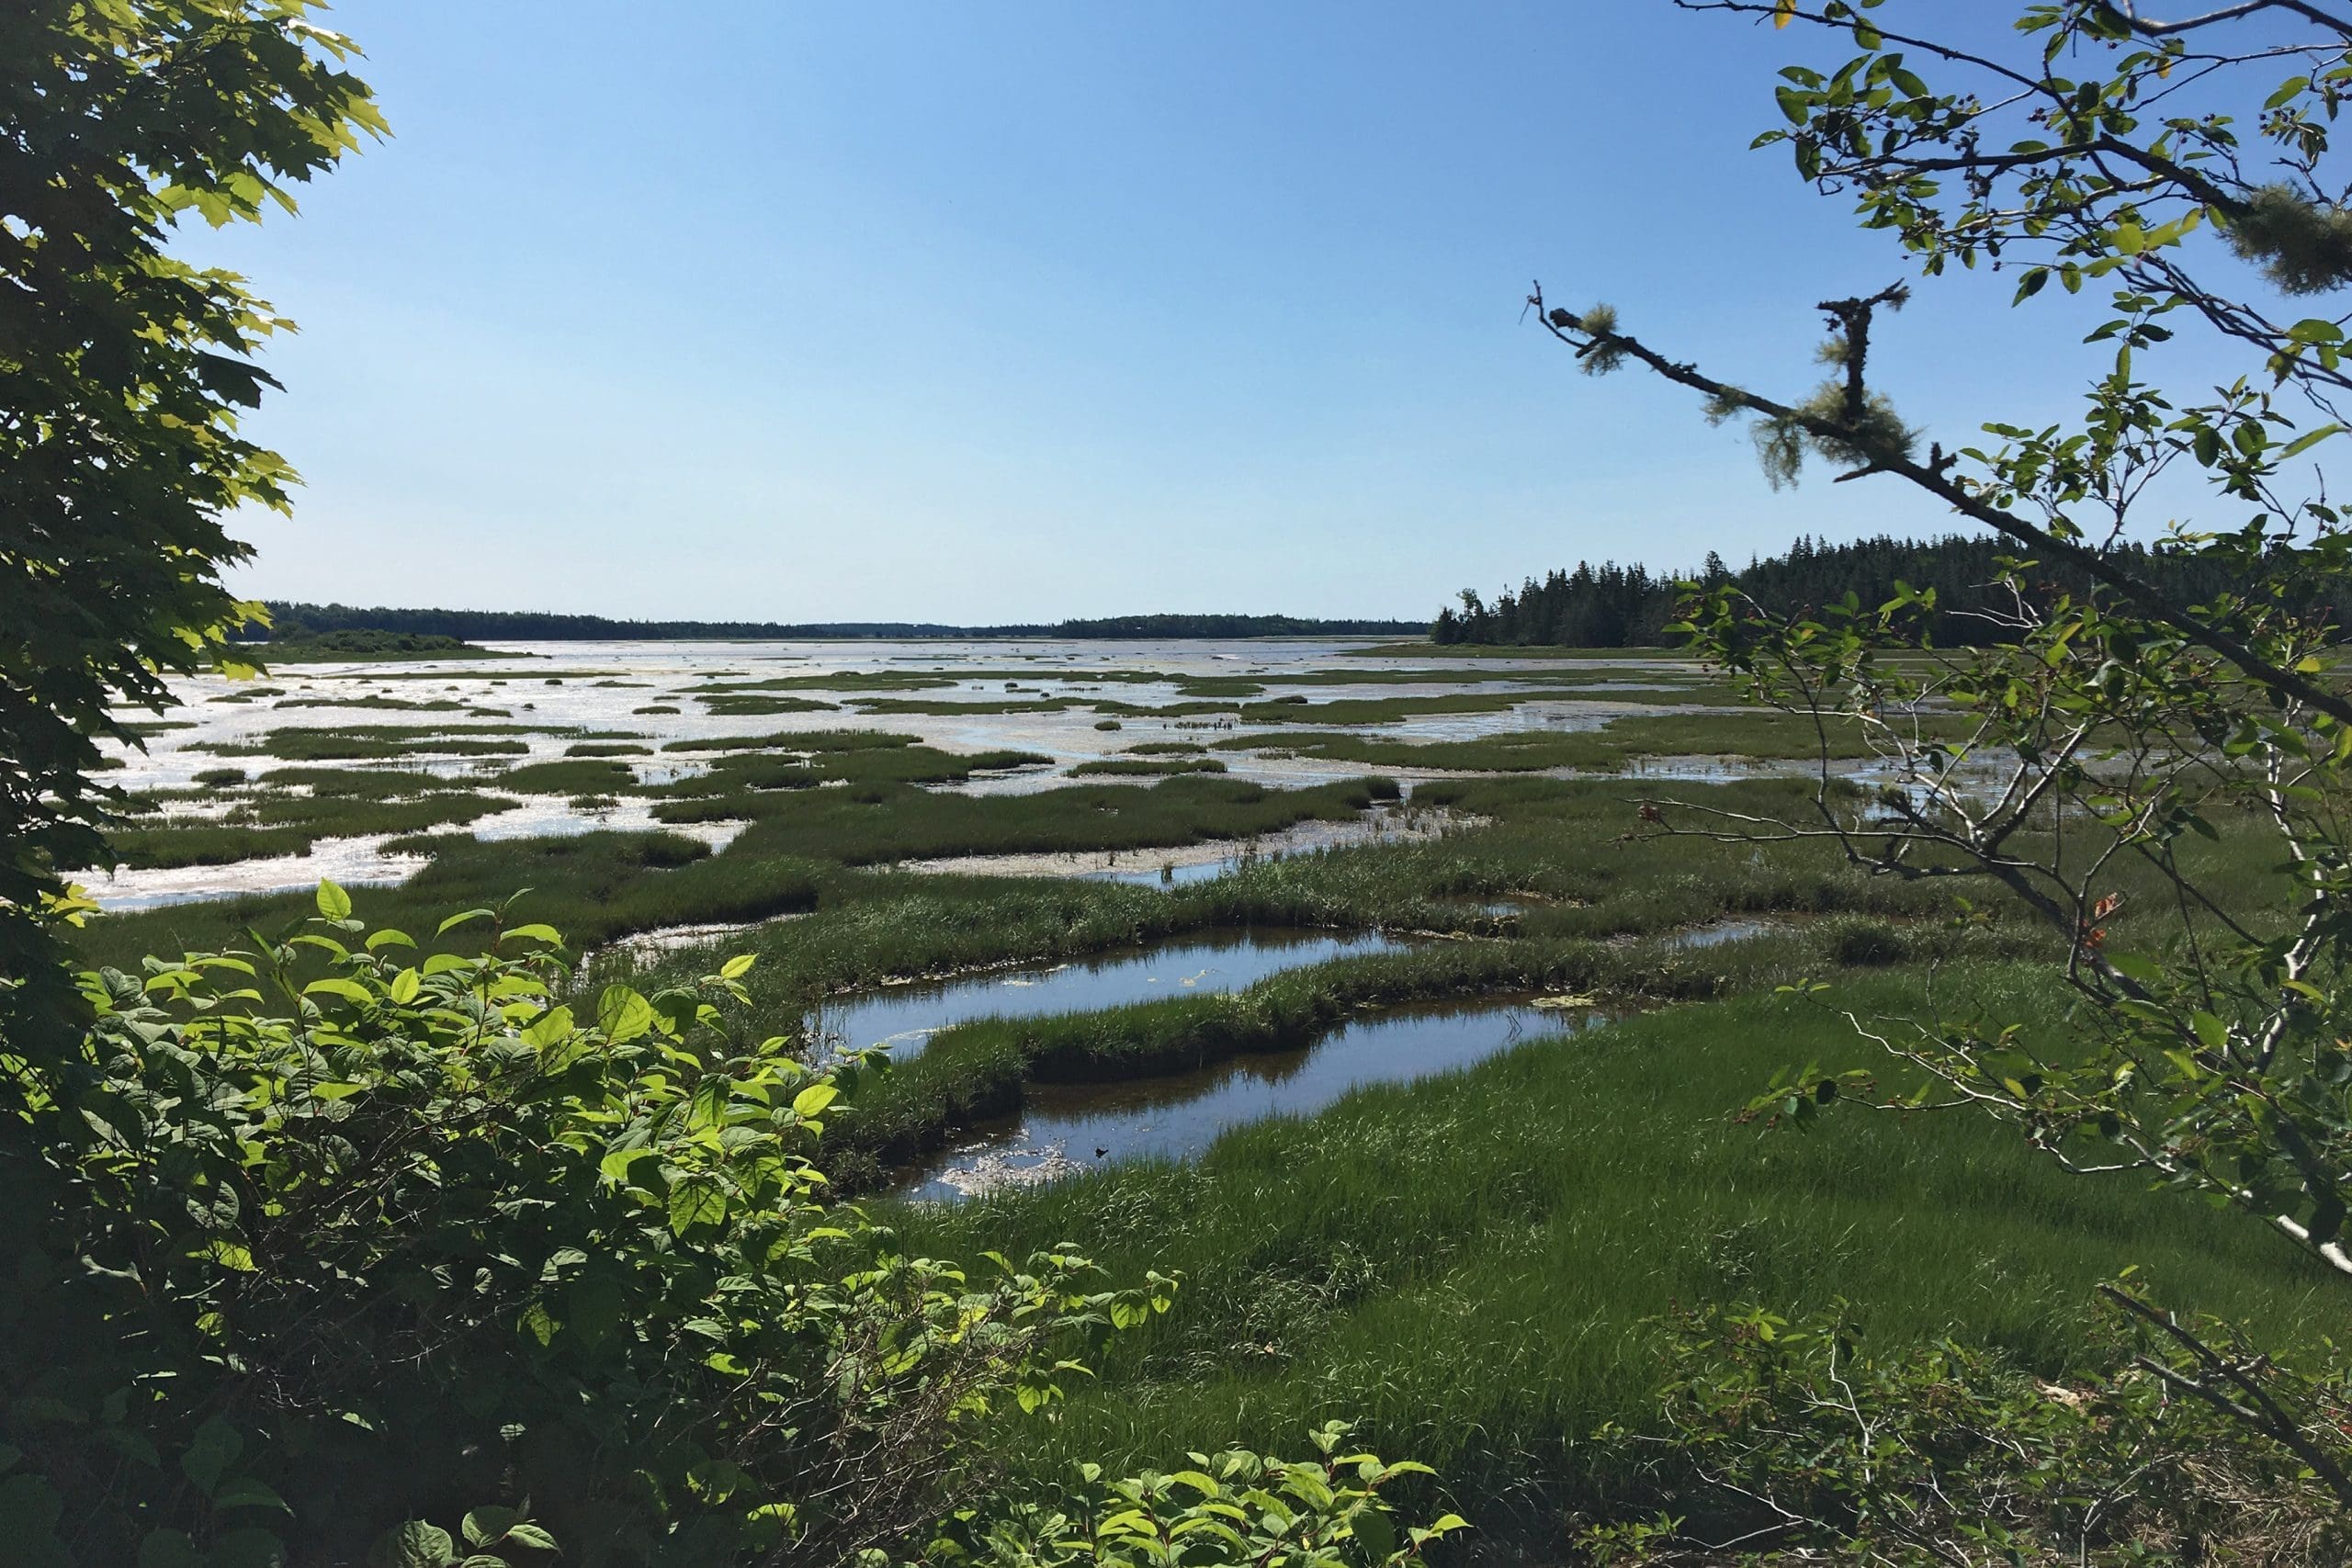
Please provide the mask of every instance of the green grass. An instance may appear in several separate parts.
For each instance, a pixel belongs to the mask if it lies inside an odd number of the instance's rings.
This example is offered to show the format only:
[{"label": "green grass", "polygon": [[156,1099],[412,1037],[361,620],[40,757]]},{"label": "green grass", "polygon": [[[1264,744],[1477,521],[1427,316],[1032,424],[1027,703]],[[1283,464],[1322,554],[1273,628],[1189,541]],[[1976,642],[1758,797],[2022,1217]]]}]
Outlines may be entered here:
[{"label": "green grass", "polygon": [[774,795],[739,841],[748,850],[864,864],[967,855],[1118,851],[1177,846],[1206,840],[1249,839],[1311,819],[1350,819],[1378,798],[1395,798],[1396,785],[1380,780],[1349,782],[1283,792],[1213,775],[1170,777],[1152,786],[1073,785],[1033,794],[975,796],[922,790],[900,784],[881,783]]},{"label": "green grass", "polygon": [[1340,698],[1312,704],[1299,694],[1244,705],[1239,711],[1245,723],[1308,723],[1355,726],[1386,724],[1423,716],[1505,712],[1533,702],[1617,700],[1638,704],[1703,704],[1716,700],[1712,694],[1693,689],[1606,693],[1580,690],[1533,687],[1502,692],[1453,693],[1431,695],[1367,698]]},{"label": "green grass", "polygon": [[567,746],[564,754],[570,758],[606,758],[628,756],[650,756],[652,749],[645,744],[630,741],[612,742],[582,742]]},{"label": "green grass", "polygon": [[[707,970],[727,951],[756,953],[749,1029],[784,1032],[820,998],[842,988],[1014,961],[1064,958],[1214,928],[1254,925],[1511,935],[1537,943],[1586,942],[1704,924],[1729,915],[1917,916],[1943,909],[1942,894],[1856,874],[1814,846],[1787,847],[1767,857],[1696,840],[1634,840],[1634,811],[1616,782],[1505,779],[1424,785],[1495,823],[1435,840],[1360,845],[1257,861],[1217,879],[1162,888],[1094,881],[854,873],[828,877],[822,907],[806,921],[729,939],[717,951],[651,960],[644,983],[657,986]],[[1794,784],[1774,781],[1700,787],[1717,805],[1755,812],[1795,809],[1804,797]],[[1060,796],[1101,793],[1143,807],[1182,785],[1231,790],[1238,781],[1202,778],[1140,789],[1071,788],[1001,799],[1038,801],[1049,819]],[[1544,903],[1501,914],[1477,907],[1501,894],[1532,894]],[[719,859],[758,840],[746,834]]]},{"label": "green grass", "polygon": [[313,795],[344,798],[382,800],[430,793],[469,790],[477,781],[408,770],[368,768],[360,769],[300,766],[271,769],[254,782],[260,791],[284,793],[301,789]]},{"label": "green grass", "polygon": [[589,732],[577,728],[491,723],[483,724],[443,724],[432,728],[383,725],[277,728],[247,742],[225,742],[200,748],[218,756],[267,756],[292,761],[324,761],[392,759],[413,755],[512,755],[528,751],[525,743],[507,738],[520,735],[587,736]]},{"label": "green grass", "polygon": [[[469,950],[481,942],[481,926],[461,927],[441,942],[428,940],[441,918],[461,908],[498,906],[526,888],[511,906],[512,920],[552,922],[577,950],[630,932],[679,924],[754,920],[814,907],[822,868],[771,855],[714,855],[701,842],[669,833],[594,832],[565,837],[481,841],[459,835],[390,840],[389,849],[429,853],[432,863],[401,886],[351,890],[369,925],[404,929],[430,949]],[[77,945],[94,962],[135,965],[141,953],[217,950],[239,943],[248,925],[268,933],[288,929],[316,911],[311,893],[243,897],[98,917],[76,936]]]},{"label": "green grass", "polygon": [[860,713],[871,716],[916,716],[1004,715],[1054,713],[1086,705],[1083,698],[1018,699],[935,699],[914,697],[907,698],[854,698],[853,704]]},{"label": "green grass", "polygon": [[703,751],[775,751],[796,752],[834,751],[914,745],[914,738],[876,731],[833,730],[830,731],[781,731],[765,734],[684,739],[668,743],[662,748],[664,752]]},{"label": "green grass", "polygon": [[[1019,1108],[1026,1083],[1133,1079],[1192,1071],[1237,1055],[1301,1050],[1361,1011],[1400,1003],[1562,991],[1601,996],[1614,1005],[1699,998],[1835,972],[1841,925],[1821,923],[1770,931],[1735,944],[1695,949],[1590,941],[1438,942],[1407,952],[1351,956],[1279,973],[1230,995],[1186,995],[1091,1012],[1016,1019],[985,1019],[941,1031],[911,1060],[898,1065],[861,1096],[857,1115],[836,1122],[827,1165],[836,1179],[854,1186],[940,1145],[963,1127]],[[1947,959],[2003,949],[2000,936],[1980,931],[1945,944]]]},{"label": "green grass", "polygon": [[[2084,1343],[2075,1323],[2094,1284],[2135,1263],[2168,1303],[2213,1310],[2286,1337],[2315,1333],[2333,1318],[2315,1273],[2246,1221],[2120,1180],[2069,1179],[1982,1120],[1842,1115],[1815,1137],[1759,1133],[1727,1113],[1782,1064],[1879,1065],[1839,1020],[1792,998],[1755,996],[1638,1017],[1570,1038],[1525,1043],[1462,1074],[1355,1093],[1322,1116],[1262,1123],[1227,1135],[1196,1166],[1129,1165],[951,1210],[889,1211],[917,1253],[944,1257],[1068,1243],[1125,1278],[1153,1267],[1184,1273],[1176,1311],[1118,1346],[1056,1423],[1009,1427],[1000,1455],[1018,1469],[1055,1474],[1080,1454],[1115,1464],[1238,1442],[1274,1446],[1335,1414],[1357,1419],[1362,1446],[1433,1462],[1464,1511],[1498,1524],[1499,1497],[1624,1513],[1679,1479],[1595,1469],[1585,1438],[1604,1420],[1639,1421],[1660,1376],[1648,1322],[1677,1303],[1758,1301],[1792,1313],[1849,1298],[1882,1347],[1951,1334],[2006,1348],[2052,1376],[2076,1363]],[[1972,961],[1945,979],[2017,1017],[2051,1016],[2045,985],[2013,965]],[[1848,983],[1864,1008],[1916,1004],[1918,977],[1902,973]]]},{"label": "green grass", "polygon": [[[1419,742],[1340,732],[1285,732],[1232,737],[1213,743],[1214,749],[1304,756],[1381,767],[1505,773],[1568,769],[1616,772],[1636,758],[1672,755],[1734,756],[1758,760],[1808,761],[1825,753],[1824,738],[1808,721],[1780,714],[1745,711],[1734,714],[1626,716],[1595,729],[1515,731],[1462,740]],[[1857,726],[1833,728],[1826,735],[1826,754],[1832,760],[1861,760],[1875,754]],[[1936,715],[1921,720],[1921,733],[1957,739],[1965,729],[1957,719]]]},{"label": "green grass", "polygon": [[1118,775],[1141,776],[1164,776],[1189,773],[1225,773],[1227,765],[1220,760],[1195,756],[1122,756],[1082,761],[1069,770],[1071,776]]},{"label": "green grass", "polygon": [[1051,758],[1012,750],[955,754],[914,743],[912,738],[873,731],[815,731],[770,739],[790,743],[779,749],[737,749],[715,758],[709,773],[658,785],[639,786],[634,793],[664,798],[655,814],[667,821],[713,820],[785,808],[771,792],[811,788],[823,784],[945,784],[965,781],[976,773],[1046,763]]},{"label": "green grass", "polygon": [[627,763],[602,758],[568,757],[561,760],[538,762],[510,769],[486,781],[502,789],[525,793],[571,795],[614,795],[638,788],[637,775]]},{"label": "green grass", "polygon": [[820,690],[831,692],[924,690],[955,685],[963,677],[910,671],[842,671],[821,674],[804,674],[729,682],[714,682],[681,688],[681,694],[702,696],[759,692]]},{"label": "green grass", "polygon": [[125,864],[138,869],[230,863],[306,853],[318,840],[369,834],[406,834],[441,827],[465,825],[512,807],[512,803],[461,791],[439,791],[413,798],[260,795],[238,805],[225,819],[153,824],[114,832],[108,841]]},{"label": "green grass", "polygon": [[[1663,689],[1698,685],[1717,686],[1728,698],[1732,693],[1696,660],[1685,660],[1666,669],[1624,669],[1603,661],[1589,671],[1557,670],[1408,668],[1405,669],[1339,669],[1265,673],[1254,678],[1272,686],[1514,683],[1555,686],[1590,682],[1613,683],[1655,682]],[[1606,700],[1609,694],[1578,694],[1589,700]]]},{"label": "green grass", "polygon": [[838,711],[839,705],[813,699],[754,693],[742,694],[706,695],[697,698],[710,714],[720,716],[757,716],[818,711]]},{"label": "green grass", "polygon": [[453,712],[466,708],[468,705],[453,699],[416,701],[377,694],[350,695],[301,696],[285,698],[273,704],[274,709],[284,710],[316,708],[370,709],[427,712]]}]

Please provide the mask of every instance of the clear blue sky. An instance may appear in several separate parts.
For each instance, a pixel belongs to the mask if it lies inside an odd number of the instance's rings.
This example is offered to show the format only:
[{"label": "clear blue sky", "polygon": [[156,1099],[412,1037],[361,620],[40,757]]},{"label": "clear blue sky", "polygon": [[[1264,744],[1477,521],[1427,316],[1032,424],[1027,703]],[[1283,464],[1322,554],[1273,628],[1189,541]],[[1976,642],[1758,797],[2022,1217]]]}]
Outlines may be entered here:
[{"label": "clear blue sky", "polygon": [[[1170,609],[1424,617],[1461,586],[1494,587],[1585,557],[1675,565],[1780,549],[1795,535],[1940,529],[1939,512],[1884,482],[1768,491],[1741,432],[1705,427],[1688,395],[1630,373],[1593,381],[1520,313],[1531,277],[1564,302],[1613,301],[1630,329],[1757,388],[1800,391],[1815,380],[1814,299],[1874,288],[1905,272],[1900,257],[1748,141],[1775,119],[1770,78],[1801,40],[1644,0],[1559,4],[901,3],[346,0],[328,19],[357,39],[394,132],[264,229],[194,237],[190,254],[235,265],[304,330],[268,355],[288,388],[254,424],[306,474],[294,521],[252,524],[262,558],[238,586],[271,597],[658,616],[996,621]],[[2065,413],[2090,358],[2073,302],[2008,313],[2006,278],[1943,283],[1880,333],[1875,367],[1906,414],[1949,441],[1995,416],[2030,422]],[[2010,7],[1917,0],[1905,9],[1996,24]]]}]

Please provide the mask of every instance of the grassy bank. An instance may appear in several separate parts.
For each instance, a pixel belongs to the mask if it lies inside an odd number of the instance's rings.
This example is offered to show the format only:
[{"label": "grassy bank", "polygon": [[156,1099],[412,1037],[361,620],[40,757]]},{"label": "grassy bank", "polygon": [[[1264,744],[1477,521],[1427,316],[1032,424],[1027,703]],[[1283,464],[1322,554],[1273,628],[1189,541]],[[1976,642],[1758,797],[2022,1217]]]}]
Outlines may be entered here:
[{"label": "grassy bank", "polygon": [[[1835,971],[1856,953],[1877,953],[1841,922],[1766,931],[1733,944],[1691,948],[1668,940],[1614,943],[1589,940],[1438,942],[1407,952],[1352,956],[1281,973],[1229,994],[1188,995],[1095,1011],[1034,1018],[984,1019],[944,1029],[861,1094],[857,1114],[834,1124],[829,1169],[851,1187],[878,1179],[881,1168],[912,1159],[975,1122],[1017,1111],[1028,1083],[1134,1079],[1191,1071],[1240,1055],[1299,1051],[1361,1011],[1409,1002],[1561,992],[1596,996],[1620,1007],[1706,998]],[[2014,944],[1984,931],[1947,941],[1947,956],[2014,951]]]},{"label": "grassy bank", "polygon": [[[1358,1417],[1365,1444],[1437,1464],[1457,1503],[1491,1526],[1574,1506],[1623,1513],[1671,1502],[1678,1473],[1601,1468],[1585,1440],[1602,1421],[1639,1419],[1659,1375],[1648,1321],[1675,1303],[1761,1301],[1790,1311],[1850,1299],[1879,1344],[1956,1335],[2011,1350],[2045,1374],[2062,1373],[2083,1350],[2077,1319],[2093,1284],[2137,1263],[2171,1302],[2222,1313],[2292,1338],[2324,1327],[2311,1272],[2238,1220],[2117,1180],[2070,1179],[1981,1121],[1930,1118],[1910,1124],[1857,1111],[1820,1136],[1767,1135],[1726,1114],[1776,1067],[1793,1061],[1874,1065],[1842,1022],[1795,998],[1753,996],[1638,1017],[1567,1039],[1523,1044],[1461,1075],[1358,1093],[1313,1120],[1272,1122],[1227,1135],[1195,1166],[1125,1166],[952,1209],[897,1212],[918,1249],[1022,1248],[1066,1241],[1121,1273],[1173,1266],[1186,1274],[1176,1313],[1115,1353],[1058,1425],[1008,1432],[1007,1461],[1050,1474],[1079,1455],[1141,1457],[1238,1440],[1268,1443],[1333,1415]],[[2011,965],[1972,961],[1946,978],[2015,1016],[2050,1016],[2053,1001],[2037,978]],[[1872,1009],[1917,1002],[1918,977],[1898,973],[1851,981],[1850,999]]]}]

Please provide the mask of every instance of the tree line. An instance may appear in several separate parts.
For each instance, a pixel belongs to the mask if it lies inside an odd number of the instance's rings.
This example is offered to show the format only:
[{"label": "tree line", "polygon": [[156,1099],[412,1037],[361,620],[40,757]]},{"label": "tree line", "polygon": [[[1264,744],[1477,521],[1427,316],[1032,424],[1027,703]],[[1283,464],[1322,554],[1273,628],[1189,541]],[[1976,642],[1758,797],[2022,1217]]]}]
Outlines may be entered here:
[{"label": "tree line", "polygon": [[[1536,645],[1593,648],[1665,646],[1679,640],[1670,632],[1686,581],[1713,589],[1734,583],[1770,610],[1794,613],[1837,604],[1850,592],[1866,608],[1893,599],[1899,582],[1937,595],[1926,629],[1939,646],[1972,646],[2012,640],[2016,591],[2002,581],[2001,559],[2017,555],[2017,546],[1991,536],[1951,535],[1921,542],[1883,535],[1841,544],[1801,536],[1786,552],[1733,570],[1713,550],[1695,571],[1656,572],[1642,565],[1579,561],[1574,570],[1555,570],[1487,599],[1468,589],[1438,614],[1429,634],[1437,644]],[[2227,570],[2210,558],[2177,549],[2120,543],[2110,552],[2127,558],[2132,570],[2189,604],[2200,604],[2232,586]],[[2089,576],[2077,567],[2040,562],[2025,575],[2029,591],[2041,603],[2088,590]],[[2344,624],[2346,597],[2335,584],[2314,586],[2307,609]]]},{"label": "tree line", "polygon": [[1374,619],[1317,619],[1272,615],[1151,615],[983,626],[910,622],[779,623],[745,621],[634,620],[538,612],[374,607],[267,601],[270,626],[249,626],[242,635],[248,639],[300,640],[337,633],[373,632],[473,640],[791,640],[915,637],[961,638],[1057,637],[1113,639],[1375,635],[1409,637],[1424,630],[1419,622]]}]

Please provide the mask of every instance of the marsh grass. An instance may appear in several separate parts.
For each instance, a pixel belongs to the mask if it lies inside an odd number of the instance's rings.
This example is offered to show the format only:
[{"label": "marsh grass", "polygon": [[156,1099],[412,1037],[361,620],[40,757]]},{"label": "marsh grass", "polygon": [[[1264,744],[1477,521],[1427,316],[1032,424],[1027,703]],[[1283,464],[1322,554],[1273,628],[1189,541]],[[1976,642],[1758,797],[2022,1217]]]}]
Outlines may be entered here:
[{"label": "marsh grass", "polygon": [[881,716],[1043,714],[1061,712],[1072,707],[1087,705],[1083,699],[1068,697],[1032,699],[959,699],[910,697],[907,698],[854,698],[851,704],[862,714]]},{"label": "marsh grass", "polygon": [[[2010,1351],[2046,1377],[2077,1367],[2090,1289],[2132,1264],[2172,1303],[2221,1313],[2290,1342],[2327,1327],[2312,1270],[2241,1221],[2120,1179],[2070,1179],[1984,1122],[1845,1113],[1818,1135],[1766,1134],[1729,1114],[1774,1068],[1794,1062],[1882,1066],[1841,1022],[1797,998],[1761,994],[1634,1017],[1577,1035],[1529,1041],[1467,1070],[1405,1086],[1360,1089],[1315,1118],[1276,1120],[1227,1134],[1196,1164],[1134,1163],[954,1208],[884,1206],[919,1252],[943,1256],[1067,1242],[1120,1276],[1150,1266],[1185,1273],[1177,1310],[1114,1352],[1057,1424],[1008,1428],[1002,1456],[1016,1470],[1051,1475],[1080,1455],[1113,1463],[1225,1440],[1268,1442],[1308,1421],[1347,1410],[1369,1445],[1423,1456],[1459,1499],[1516,1498],[1525,1508],[1630,1514],[1671,1504],[1685,1476],[1670,1454],[1642,1472],[1606,1467],[1584,1440],[1604,1421],[1641,1421],[1661,1374],[1652,1321],[1676,1303],[1762,1302],[1791,1314],[1849,1300],[1880,1349],[1949,1334]],[[1951,978],[2017,1017],[2051,1016],[2055,1000],[2038,976],[1999,961],[1963,960]],[[1870,1010],[1917,1005],[1920,976],[1901,971],[1844,982],[1840,997]]]},{"label": "marsh grass", "polygon": [[[468,925],[435,941],[429,936],[443,917],[460,908],[508,906],[512,922],[540,921],[557,925],[576,952],[628,933],[673,925],[756,920],[815,907],[822,867],[771,856],[714,854],[702,842],[675,834],[597,831],[564,837],[481,840],[458,834],[390,840],[390,852],[429,854],[430,863],[407,883],[368,892],[372,924],[407,931],[429,950],[475,951],[486,928]],[[248,926],[270,934],[293,929],[316,913],[313,894],[245,896],[101,917],[77,935],[77,942],[92,961],[136,966],[141,953],[218,950],[240,943]]]},{"label": "marsh grass", "polygon": [[1220,773],[1227,771],[1227,764],[1219,760],[1197,756],[1130,756],[1093,759],[1076,764],[1069,773],[1074,777],[1095,775],[1162,776],[1190,773]]},{"label": "marsh grass", "polygon": [[432,728],[384,725],[339,727],[334,728],[297,727],[277,728],[246,742],[221,742],[199,749],[219,756],[266,756],[291,761],[390,760],[413,755],[511,755],[526,753],[528,746],[510,737],[528,735],[588,738],[592,732],[577,727],[556,727],[510,723],[443,724]]},{"label": "marsh grass", "polygon": [[1552,687],[1529,687],[1500,692],[1453,693],[1416,696],[1339,698],[1315,703],[1301,694],[1243,705],[1239,714],[1246,723],[1298,723],[1358,726],[1387,724],[1423,716],[1498,713],[1537,702],[1587,702],[1616,700],[1643,705],[1701,704],[1715,700],[1706,691],[1640,691],[1605,692]]},{"label": "marsh grass", "polygon": [[626,763],[606,758],[568,757],[509,769],[488,780],[498,788],[524,793],[559,795],[569,796],[615,795],[638,788],[637,773]]},{"label": "marsh grass", "polygon": [[307,853],[319,840],[372,834],[402,834],[466,824],[513,807],[514,803],[461,790],[441,790],[415,796],[258,794],[240,801],[224,819],[153,822],[112,833],[108,840],[123,864],[135,868],[166,868],[228,863]]},{"label": "marsh grass", "polygon": [[[1823,732],[1796,716],[1745,711],[1700,715],[1627,715],[1594,729],[1516,731],[1461,740],[1419,742],[1340,732],[1292,731],[1227,738],[1214,743],[1214,750],[1267,751],[1374,766],[1480,773],[1535,772],[1566,769],[1597,772],[1623,770],[1632,759],[1663,756],[1732,756],[1763,761],[1863,760],[1878,754],[1857,725],[1835,724]],[[1958,740],[1967,726],[1953,715],[1920,715],[1916,727],[1921,736]],[[1310,716],[1327,717],[1320,708]]]},{"label": "marsh grass", "polygon": [[838,711],[839,705],[820,700],[767,694],[752,693],[738,694],[709,694],[697,697],[710,714],[719,716],[759,716],[818,711]]},{"label": "marsh grass", "polygon": [[455,699],[435,699],[416,701],[377,694],[342,696],[330,694],[283,698],[271,705],[277,710],[325,708],[413,711],[419,712],[453,712],[464,709],[468,705]]},{"label": "marsh grass", "polygon": [[1248,840],[1310,820],[1349,820],[1377,800],[1396,798],[1396,785],[1386,780],[1357,780],[1299,790],[1279,790],[1214,775],[1184,775],[1145,785],[1073,785],[1025,795],[971,795],[924,790],[897,782],[860,782],[848,788],[770,795],[739,842],[758,852],[828,859],[853,865],[988,854],[1112,852],[1177,846],[1209,840]]},{"label": "marsh grass", "polygon": [[[1027,1084],[1139,1079],[1191,1072],[1240,1055],[1302,1051],[1358,1013],[1402,1003],[1565,992],[1594,995],[1617,1007],[1706,998],[1826,973],[1837,967],[1834,937],[1799,926],[1700,950],[1665,942],[1436,942],[1401,953],[1351,956],[1283,971],[1232,993],[1177,997],[1091,1012],[970,1021],[938,1032],[922,1049],[861,1093],[857,1114],[834,1124],[834,1179],[854,1185],[941,1145],[975,1122],[1016,1111]],[[1979,931],[1953,942],[1946,956],[1959,958],[2003,952],[2003,938]]]},{"label": "marsh grass", "polygon": [[834,692],[923,690],[953,686],[965,677],[909,671],[842,671],[820,674],[802,674],[727,682],[711,682],[680,688],[679,695],[720,696],[753,693],[809,690]]},{"label": "marsh grass", "polygon": [[662,748],[664,752],[707,750],[779,751],[808,753],[830,753],[906,747],[916,745],[915,737],[876,730],[834,729],[804,731],[776,731],[766,734],[691,739],[667,743]]}]

